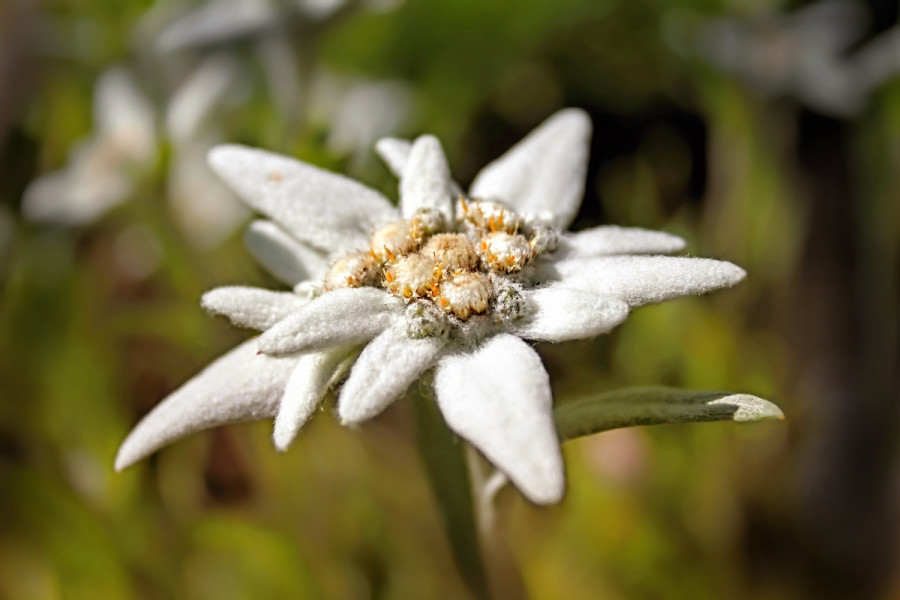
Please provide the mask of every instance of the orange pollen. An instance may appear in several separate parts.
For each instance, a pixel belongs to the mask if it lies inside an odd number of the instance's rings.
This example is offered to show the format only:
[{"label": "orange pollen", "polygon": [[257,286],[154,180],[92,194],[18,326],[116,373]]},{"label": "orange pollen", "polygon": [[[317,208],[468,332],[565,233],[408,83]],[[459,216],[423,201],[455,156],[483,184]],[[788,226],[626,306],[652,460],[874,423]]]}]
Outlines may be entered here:
[{"label": "orange pollen", "polygon": [[445,298],[440,298],[440,302],[443,307],[447,307],[449,305],[449,301]]},{"label": "orange pollen", "polygon": [[395,278],[393,273],[390,271],[386,271],[385,274],[385,280],[389,283],[393,282]]},{"label": "orange pollen", "polygon": [[440,288],[437,283],[433,282],[432,281],[431,288],[431,292],[433,297],[438,297],[440,294]]},{"label": "orange pollen", "polygon": [[385,252],[387,256],[390,261],[394,261],[395,259],[394,255],[393,254],[387,247],[388,246],[383,246]]},{"label": "orange pollen", "polygon": [[482,240],[481,245],[481,249],[483,250],[487,250],[487,245],[486,241]]},{"label": "orange pollen", "polygon": [[495,219],[492,215],[489,219],[489,227],[492,233],[495,233],[497,230]]},{"label": "orange pollen", "polygon": [[412,296],[412,292],[411,288],[407,286],[403,289],[403,293],[404,297],[409,298]]}]

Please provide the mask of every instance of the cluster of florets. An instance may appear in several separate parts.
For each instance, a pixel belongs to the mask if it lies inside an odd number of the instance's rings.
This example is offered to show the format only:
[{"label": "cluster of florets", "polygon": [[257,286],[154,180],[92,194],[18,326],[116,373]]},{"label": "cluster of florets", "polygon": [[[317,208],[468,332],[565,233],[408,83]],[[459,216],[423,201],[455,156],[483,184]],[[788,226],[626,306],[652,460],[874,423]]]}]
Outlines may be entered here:
[{"label": "cluster of florets", "polygon": [[500,319],[514,319],[522,314],[521,287],[516,282],[517,275],[542,252],[552,250],[555,243],[554,230],[539,224],[530,224],[522,217],[499,203],[480,200],[467,200],[461,197],[457,203],[457,222],[449,224],[439,211],[428,209],[419,210],[412,218],[389,223],[376,230],[370,237],[368,250],[351,253],[337,259],[325,276],[324,291],[342,288],[368,286],[381,287],[410,304],[407,315],[413,337],[444,334],[447,320],[465,321],[476,315],[490,313]]}]

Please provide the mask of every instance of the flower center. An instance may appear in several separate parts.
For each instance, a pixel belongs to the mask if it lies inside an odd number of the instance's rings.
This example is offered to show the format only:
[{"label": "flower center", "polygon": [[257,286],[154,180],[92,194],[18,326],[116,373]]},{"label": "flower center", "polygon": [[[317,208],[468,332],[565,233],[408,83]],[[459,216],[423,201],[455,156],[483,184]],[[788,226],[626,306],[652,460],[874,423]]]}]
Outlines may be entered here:
[{"label": "flower center", "polygon": [[434,324],[441,315],[451,324],[491,312],[501,319],[517,318],[521,312],[517,275],[542,252],[554,248],[547,238],[554,233],[539,225],[528,227],[523,217],[496,202],[461,199],[457,202],[457,221],[449,224],[438,211],[424,208],[411,218],[389,223],[374,231],[370,238],[368,251],[352,253],[338,258],[325,276],[324,287],[325,291],[347,287],[379,286],[410,304],[407,316],[411,336],[441,335],[448,328]]}]

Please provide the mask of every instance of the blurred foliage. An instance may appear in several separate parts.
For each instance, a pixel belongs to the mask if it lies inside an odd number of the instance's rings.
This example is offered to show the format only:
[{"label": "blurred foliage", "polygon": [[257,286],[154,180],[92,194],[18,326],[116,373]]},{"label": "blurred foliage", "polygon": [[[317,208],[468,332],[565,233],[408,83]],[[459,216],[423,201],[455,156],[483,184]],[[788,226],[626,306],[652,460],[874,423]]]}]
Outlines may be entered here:
[{"label": "blurred foliage", "polygon": [[[300,61],[353,75],[403,80],[412,86],[418,110],[399,135],[438,134],[462,183],[554,110],[574,104],[590,111],[596,127],[585,202],[575,228],[606,222],[668,230],[688,238],[690,254],[726,258],[747,268],[750,277],[735,290],[639,309],[611,336],[542,348],[558,403],[622,386],[657,385],[741,391],[772,399],[790,420],[745,428],[724,424],[613,431],[565,445],[569,496],[558,507],[535,509],[510,490],[503,491],[504,528],[534,598],[875,598],[893,586],[896,476],[895,420],[900,241],[900,85],[883,85],[860,117],[844,123],[813,116],[790,98],[764,99],[738,81],[671,47],[665,31],[683,10],[708,16],[780,11],[780,6],[707,0],[585,0],[541,1],[409,0],[391,12],[352,11],[299,45]],[[141,414],[243,335],[199,309],[199,295],[213,286],[234,283],[278,286],[249,257],[237,232],[216,247],[199,247],[179,232],[164,202],[170,149],[166,146],[127,200],[93,225],[69,229],[26,222],[19,216],[22,191],[30,180],[65,163],[71,146],[90,132],[93,81],[110,63],[127,63],[160,109],[171,87],[136,28],[151,2],[48,0],[37,5],[15,0],[0,7],[0,32],[15,80],[0,81],[0,208],[14,226],[0,252],[0,597],[19,598],[466,598],[469,593],[457,574],[416,446],[411,406],[403,402],[360,430],[341,429],[327,413],[314,420],[287,454],[274,452],[267,423],[228,427],[180,442],[120,475],[111,470],[117,446]],[[310,120],[295,129],[274,109],[265,88],[254,88],[249,100],[221,118],[227,139],[280,151],[349,174],[396,197],[395,180],[372,156],[360,163],[331,153],[325,145],[329,124]],[[858,334],[859,380],[834,380],[838,370],[820,369],[817,351],[830,348],[839,366],[848,366],[848,353],[819,334],[846,326]],[[817,147],[850,173],[847,191],[832,207],[816,193],[835,173],[805,160],[803,148]],[[808,260],[832,244],[852,250],[852,265],[833,262],[811,273]],[[838,215],[833,238],[814,236],[823,213]],[[849,303],[829,311],[830,282],[843,287]],[[872,535],[854,545],[842,536],[855,526]],[[844,395],[826,403],[822,392],[839,388]]]}]

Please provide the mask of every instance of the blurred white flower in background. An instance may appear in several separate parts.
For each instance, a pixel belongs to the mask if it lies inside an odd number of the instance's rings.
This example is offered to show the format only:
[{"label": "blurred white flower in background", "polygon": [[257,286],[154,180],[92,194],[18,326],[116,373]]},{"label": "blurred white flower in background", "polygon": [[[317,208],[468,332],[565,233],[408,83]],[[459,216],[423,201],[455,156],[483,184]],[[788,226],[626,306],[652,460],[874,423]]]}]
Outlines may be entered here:
[{"label": "blurred white flower in background", "polygon": [[134,189],[135,180],[152,168],[157,152],[154,106],[143,94],[132,76],[124,67],[116,66],[103,72],[95,83],[93,105],[94,131],[91,136],[74,147],[70,154],[68,163],[60,170],[42,175],[28,186],[22,199],[22,212],[29,220],[70,225],[82,225],[89,224],[129,197]]},{"label": "blurred white flower in background", "polygon": [[[304,99],[312,94],[320,100],[315,119],[329,132],[327,147],[338,156],[349,156],[359,166],[378,137],[396,132],[412,114],[411,93],[400,83],[343,78],[303,64],[305,45],[292,43],[291,37],[334,24],[339,12],[362,6],[371,10],[389,10],[399,4],[320,1],[274,3],[258,0],[224,0],[205,3],[198,8],[179,2],[158,2],[145,16],[134,32],[136,48],[145,54],[139,69],[149,89],[161,89],[167,99],[162,119],[172,149],[167,181],[168,200],[175,223],[192,243],[205,248],[220,242],[245,220],[249,212],[210,170],[205,158],[208,149],[224,140],[228,116],[245,105],[253,90],[253,64],[247,63],[246,48],[263,73],[268,95],[284,119],[284,138],[311,116]],[[23,200],[23,211],[30,220],[82,226],[93,222],[133,193],[135,180],[149,169],[158,154],[155,107],[138,87],[134,73],[119,65],[101,74],[94,90],[94,133],[72,151],[69,162],[62,170],[41,176],[30,185]],[[145,47],[156,48],[147,56]]]},{"label": "blurred white flower in background", "polygon": [[754,18],[721,17],[707,19],[681,12],[667,21],[668,39],[676,49],[685,54],[698,55],[724,71],[742,80],[755,91],[765,96],[791,96],[824,114],[837,117],[852,117],[864,108],[871,93],[886,81],[900,73],[900,27],[895,27],[856,47],[866,33],[868,18],[864,4],[847,0],[828,0],[806,6],[789,15],[767,15]]},{"label": "blurred white flower in background", "polygon": [[356,425],[379,414],[419,378],[433,370],[433,394],[448,427],[479,450],[534,503],[553,503],[562,499],[565,481],[548,376],[537,353],[523,340],[554,342],[595,337],[624,321],[632,307],[728,287],[742,280],[746,273],[731,263],[709,259],[657,255],[682,251],[685,241],[666,233],[606,226],[565,234],[582,203],[592,123],[584,112],[569,108],[553,116],[477,175],[467,198],[460,196],[438,140],[424,135],[412,143],[395,139],[382,140],[377,148],[400,180],[400,203],[396,208],[381,194],[354,181],[283,156],[240,146],[218,146],[209,157],[214,170],[251,206],[273,220],[258,222],[248,240],[265,264],[295,287],[292,293],[244,287],[219,288],[204,295],[203,306],[237,324],[265,332],[221,357],[157,406],[123,442],[115,466],[122,469],[168,443],[192,432],[230,422],[275,417],[274,440],[279,449],[287,448],[330,390],[346,377],[338,396],[338,414],[343,424]]},{"label": "blurred white flower in background", "polygon": [[326,142],[328,149],[337,156],[350,156],[352,161],[351,168],[358,168],[371,154],[371,149],[378,139],[396,133],[411,123],[414,115],[414,103],[412,91],[408,85],[400,81],[367,79],[339,76],[323,70],[318,74],[313,83],[310,104],[310,119],[326,124],[329,133]]},{"label": "blurred white flower in background", "polygon": [[[165,57],[176,53],[217,51],[227,47],[249,49],[264,73],[266,85],[273,103],[287,123],[293,124],[303,110],[304,95],[312,85],[308,75],[314,71],[313,65],[304,63],[312,59],[309,52],[318,33],[332,27],[345,15],[359,9],[383,12],[394,9],[402,3],[397,1],[305,0],[211,0],[194,9],[179,8],[171,2],[160,3],[157,11],[149,16],[145,30],[155,33],[154,46]],[[163,26],[164,15],[169,17],[169,22]]]},{"label": "blurred white flower in background", "polygon": [[167,104],[165,118],[166,130],[173,147],[167,186],[170,208],[177,223],[189,240],[202,247],[214,245],[232,233],[248,216],[248,211],[235,195],[212,173],[206,161],[206,154],[211,147],[222,141],[223,132],[214,118],[228,105],[246,96],[246,81],[240,67],[225,54],[214,54],[202,62],[173,93]]},{"label": "blurred white flower in background", "polygon": [[[397,131],[411,115],[411,99],[406,87],[398,83],[343,79],[328,75],[312,76],[314,66],[304,63],[306,46],[292,42],[292,36],[300,36],[303,43],[314,28],[328,28],[339,9],[358,6],[344,1],[270,2],[259,0],[216,0],[189,10],[170,1],[157,5],[164,9],[147,16],[142,35],[153,35],[157,61],[168,69],[190,68],[172,94],[167,107],[166,128],[174,147],[168,185],[170,203],[178,224],[193,242],[201,246],[214,245],[230,234],[246,218],[247,210],[210,170],[205,159],[208,149],[223,139],[223,128],[216,123],[250,96],[252,85],[251,66],[239,50],[249,49],[253,63],[261,67],[268,96],[284,120],[287,133],[310,118],[316,118],[330,132],[326,146],[338,156],[351,155],[358,166],[377,138]],[[307,95],[325,99],[316,110],[304,102]],[[393,5],[362,4],[367,8],[380,9]],[[321,94],[316,91],[327,88],[328,94]]]}]

